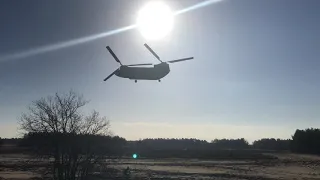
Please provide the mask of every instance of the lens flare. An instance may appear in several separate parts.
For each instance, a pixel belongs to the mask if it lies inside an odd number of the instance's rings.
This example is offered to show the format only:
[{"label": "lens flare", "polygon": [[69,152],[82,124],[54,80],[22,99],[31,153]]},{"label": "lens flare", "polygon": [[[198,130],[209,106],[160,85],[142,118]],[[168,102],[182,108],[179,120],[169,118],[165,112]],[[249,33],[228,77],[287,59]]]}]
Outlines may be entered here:
[{"label": "lens flare", "polygon": [[136,26],[137,25],[132,25],[130,26],[129,26],[110,31],[85,37],[65,42],[58,43],[41,47],[32,49],[22,52],[15,53],[10,55],[0,57],[0,62],[4,62],[7,61],[12,60],[29,57],[32,56],[49,52],[69,47],[89,42],[94,40],[113,35],[130,30],[135,28]]},{"label": "lens flare", "polygon": [[[19,59],[37,55],[45,53],[50,52],[69,47],[89,42],[94,40],[113,35],[128,31],[134,29],[138,26],[136,24],[124,27],[118,29],[89,36],[76,39],[64,42],[49,45],[36,48],[21,52],[18,52],[11,54],[3,56],[0,56],[0,63],[2,62],[6,62],[6,61]],[[203,2],[202,2],[186,8],[175,12],[174,15],[178,15],[183,14],[187,12],[193,11],[200,8],[226,0],[208,0]]]},{"label": "lens flare", "polygon": [[135,160],[138,156],[137,154],[133,154],[132,156]]},{"label": "lens flare", "polygon": [[178,15],[191,11],[201,8],[202,8],[209,5],[223,1],[221,0],[208,0],[203,2],[202,2],[186,8],[175,12],[175,15]]}]

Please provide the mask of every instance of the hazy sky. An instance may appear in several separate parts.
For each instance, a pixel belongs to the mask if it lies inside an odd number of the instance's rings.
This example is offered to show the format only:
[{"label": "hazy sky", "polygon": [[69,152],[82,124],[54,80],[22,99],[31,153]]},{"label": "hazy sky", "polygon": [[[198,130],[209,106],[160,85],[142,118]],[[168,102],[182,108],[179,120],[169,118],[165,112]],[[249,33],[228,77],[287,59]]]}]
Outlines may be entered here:
[{"label": "hazy sky", "polygon": [[[16,136],[17,119],[31,101],[57,92],[64,92],[73,89],[92,101],[83,111],[88,112],[95,109],[110,119],[113,132],[128,139],[135,139],[149,137],[193,137],[210,140],[216,138],[233,138],[244,137],[250,141],[257,138],[266,137],[290,138],[296,128],[320,127],[320,50],[320,0],[227,0],[176,16],[174,28],[170,35],[163,40],[155,41],[145,41],[139,32],[135,29],[82,44],[29,57],[4,60],[10,55],[49,45],[71,40],[112,30],[134,24],[138,10],[148,1],[142,0],[83,0],[55,1],[31,0],[27,1],[3,0],[0,7],[0,61],[0,99],[0,137]],[[147,42],[159,55],[164,60],[193,56],[195,60],[171,65],[171,73],[160,82],[154,81],[132,81],[114,76],[106,82],[101,81],[119,66],[105,49],[106,44],[112,48],[124,64],[148,62],[158,63],[155,58],[142,45]],[[166,0],[167,4],[175,11],[203,2],[198,0]]]}]

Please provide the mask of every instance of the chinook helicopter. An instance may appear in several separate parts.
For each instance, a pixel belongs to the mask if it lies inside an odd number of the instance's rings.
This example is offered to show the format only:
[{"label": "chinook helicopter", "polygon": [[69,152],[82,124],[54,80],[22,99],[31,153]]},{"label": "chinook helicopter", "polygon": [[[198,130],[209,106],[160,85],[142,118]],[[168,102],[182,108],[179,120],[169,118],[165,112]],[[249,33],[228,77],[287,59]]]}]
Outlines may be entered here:
[{"label": "chinook helicopter", "polygon": [[[193,57],[191,57],[179,59],[167,61],[162,61],[158,55],[146,44],[143,45],[156,57],[156,59],[161,62],[157,64],[148,63],[138,64],[123,65],[121,62],[109,46],[106,47],[107,49],[113,57],[121,66],[112,73],[107,77],[103,80],[105,81],[112,77],[114,75],[115,75],[122,78],[127,78],[136,82],[139,80],[158,80],[160,83],[162,78],[169,74],[170,70],[169,64],[167,63],[174,63],[193,59]],[[150,66],[153,65],[153,67],[140,67],[143,66]],[[139,67],[136,66],[141,66]]]}]

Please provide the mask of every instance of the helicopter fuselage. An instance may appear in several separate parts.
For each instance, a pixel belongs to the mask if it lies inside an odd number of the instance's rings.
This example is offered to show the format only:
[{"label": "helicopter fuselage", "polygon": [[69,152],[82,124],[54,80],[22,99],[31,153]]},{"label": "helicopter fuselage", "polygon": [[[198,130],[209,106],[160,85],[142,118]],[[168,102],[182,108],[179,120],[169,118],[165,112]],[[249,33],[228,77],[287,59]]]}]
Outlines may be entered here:
[{"label": "helicopter fuselage", "polygon": [[157,64],[152,67],[132,67],[124,65],[120,66],[119,70],[114,74],[119,77],[126,78],[134,80],[159,80],[167,75],[170,71],[169,65],[166,63],[159,63],[161,64]]},{"label": "helicopter fuselage", "polygon": [[[158,55],[146,44],[143,45],[157,58],[157,60],[161,62],[159,64],[145,63],[137,64],[123,65],[121,62],[109,46],[106,47],[117,63],[118,62],[121,66],[104,79],[103,81],[106,81],[114,75],[115,75],[122,78],[127,78],[135,81],[136,82],[139,80],[158,80],[160,83],[162,78],[166,76],[170,72],[170,68],[168,63],[174,63],[193,59],[193,57],[183,58],[172,60],[166,61],[162,61]],[[149,65],[153,65],[153,67],[140,67],[143,66],[151,66]]]}]

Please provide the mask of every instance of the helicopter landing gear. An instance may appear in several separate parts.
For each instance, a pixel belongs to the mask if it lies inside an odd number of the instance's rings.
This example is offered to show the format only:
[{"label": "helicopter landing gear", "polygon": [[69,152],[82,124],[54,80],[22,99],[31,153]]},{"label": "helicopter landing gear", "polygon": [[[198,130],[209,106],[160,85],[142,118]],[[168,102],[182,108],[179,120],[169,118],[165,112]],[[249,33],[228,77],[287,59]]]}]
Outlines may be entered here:
[{"label": "helicopter landing gear", "polygon": [[135,83],[137,83],[137,80],[135,80]]},{"label": "helicopter landing gear", "polygon": [[161,82],[160,78],[158,81]]}]

